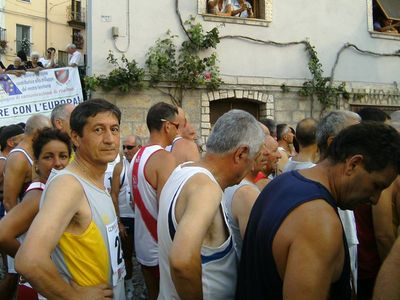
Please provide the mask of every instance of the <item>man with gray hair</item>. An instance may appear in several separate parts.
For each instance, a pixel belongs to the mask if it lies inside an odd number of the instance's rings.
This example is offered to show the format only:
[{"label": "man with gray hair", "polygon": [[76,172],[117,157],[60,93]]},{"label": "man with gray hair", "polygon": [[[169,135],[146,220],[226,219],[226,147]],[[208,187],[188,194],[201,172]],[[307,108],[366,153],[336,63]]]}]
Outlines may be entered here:
[{"label": "man with gray hair", "polygon": [[[327,156],[328,148],[340,131],[347,127],[361,122],[361,117],[356,113],[345,110],[338,110],[331,112],[321,119],[317,127],[316,138],[320,154],[320,161],[324,160]],[[345,232],[350,258],[350,264],[352,275],[352,282],[353,290],[357,293],[357,245],[359,244],[357,236],[357,232],[354,213],[352,210],[343,210],[338,208],[339,215]]]},{"label": "man with gray hair", "polygon": [[84,62],[82,54],[78,51],[75,44],[68,44],[66,47],[66,51],[68,54],[68,66],[71,67],[78,68],[79,75],[82,89],[83,97],[84,100],[86,100],[87,96],[86,94],[84,82],[84,78],[86,74]]},{"label": "man with gray hair", "polygon": [[261,153],[264,140],[264,134],[257,120],[247,112],[240,110],[231,110],[219,118],[214,126],[206,144],[207,151],[203,159],[195,163],[189,163],[178,166],[170,176],[161,193],[159,204],[158,231],[160,274],[160,290],[159,299],[200,299],[204,298],[221,299],[233,299],[235,290],[237,268],[236,257],[231,236],[221,202],[224,188],[239,183],[250,170],[255,160]]},{"label": "man with gray hair", "polygon": [[74,105],[69,103],[64,103],[66,104],[61,104],[56,106],[52,111],[51,116],[51,122],[54,128],[56,128],[63,132],[68,133],[66,134],[70,135],[70,116],[75,107]]},{"label": "man with gray hair", "polygon": [[322,160],[326,155],[328,147],[332,142],[335,136],[343,129],[351,125],[361,122],[361,117],[357,113],[345,110],[339,110],[331,112],[321,119],[318,125],[316,135],[317,144],[320,152],[320,159]]},{"label": "man with gray hair", "polygon": [[68,66],[73,67],[79,67],[84,65],[82,57],[82,55],[77,49],[75,44],[68,44],[66,47],[66,51],[68,54]]}]

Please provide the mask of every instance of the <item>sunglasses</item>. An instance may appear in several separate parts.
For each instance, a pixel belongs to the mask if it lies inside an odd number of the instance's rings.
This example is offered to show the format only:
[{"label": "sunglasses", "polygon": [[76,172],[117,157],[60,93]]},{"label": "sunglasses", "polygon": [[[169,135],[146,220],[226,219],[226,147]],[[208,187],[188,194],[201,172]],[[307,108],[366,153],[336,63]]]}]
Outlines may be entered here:
[{"label": "sunglasses", "polygon": [[124,145],[122,146],[123,150],[128,149],[126,150],[131,150],[135,148],[136,147],[138,146],[136,145]]},{"label": "sunglasses", "polygon": [[168,122],[175,126],[175,127],[178,131],[179,127],[179,123],[175,123],[171,121],[164,119],[159,119],[164,122]]}]

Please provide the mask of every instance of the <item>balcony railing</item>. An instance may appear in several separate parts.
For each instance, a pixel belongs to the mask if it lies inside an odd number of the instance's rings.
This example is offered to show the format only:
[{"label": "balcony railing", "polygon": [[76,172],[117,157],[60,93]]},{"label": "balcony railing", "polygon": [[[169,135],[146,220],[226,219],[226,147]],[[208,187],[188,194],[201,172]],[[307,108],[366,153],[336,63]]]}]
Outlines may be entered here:
[{"label": "balcony railing", "polygon": [[76,22],[85,23],[86,21],[86,11],[84,8],[78,9],[80,10],[74,9],[70,6],[68,6],[67,11],[67,13],[68,23],[72,22]]}]

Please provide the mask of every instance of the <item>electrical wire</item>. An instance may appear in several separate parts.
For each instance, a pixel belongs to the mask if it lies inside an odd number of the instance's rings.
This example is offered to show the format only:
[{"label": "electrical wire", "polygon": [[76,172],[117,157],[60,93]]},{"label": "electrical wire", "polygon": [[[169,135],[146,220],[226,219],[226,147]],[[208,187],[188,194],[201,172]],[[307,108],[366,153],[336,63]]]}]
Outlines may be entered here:
[{"label": "electrical wire", "polygon": [[113,38],[113,40],[114,46],[117,51],[121,53],[125,53],[129,50],[131,38],[130,29],[130,0],[127,0],[127,35],[128,41],[126,49],[124,50],[119,49],[117,45],[117,39],[118,37]]}]

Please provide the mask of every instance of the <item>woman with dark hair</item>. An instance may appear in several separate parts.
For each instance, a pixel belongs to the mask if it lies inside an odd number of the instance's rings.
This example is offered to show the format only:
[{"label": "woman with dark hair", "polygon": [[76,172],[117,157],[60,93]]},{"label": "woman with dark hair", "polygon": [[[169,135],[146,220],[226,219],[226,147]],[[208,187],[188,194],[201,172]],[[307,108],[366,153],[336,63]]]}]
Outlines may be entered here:
[{"label": "woman with dark hair", "polygon": [[[33,141],[33,149],[35,158],[34,165],[34,169],[37,176],[33,181],[26,191],[22,201],[7,214],[0,222],[0,249],[9,255],[14,257],[20,246],[23,241],[23,239],[39,209],[39,202],[47,180],[52,170],[61,170],[68,164],[71,153],[71,144],[69,136],[57,129],[49,128],[45,128],[36,135]],[[17,299],[24,300],[39,299],[37,294],[30,285],[21,279],[17,291]]]}]

